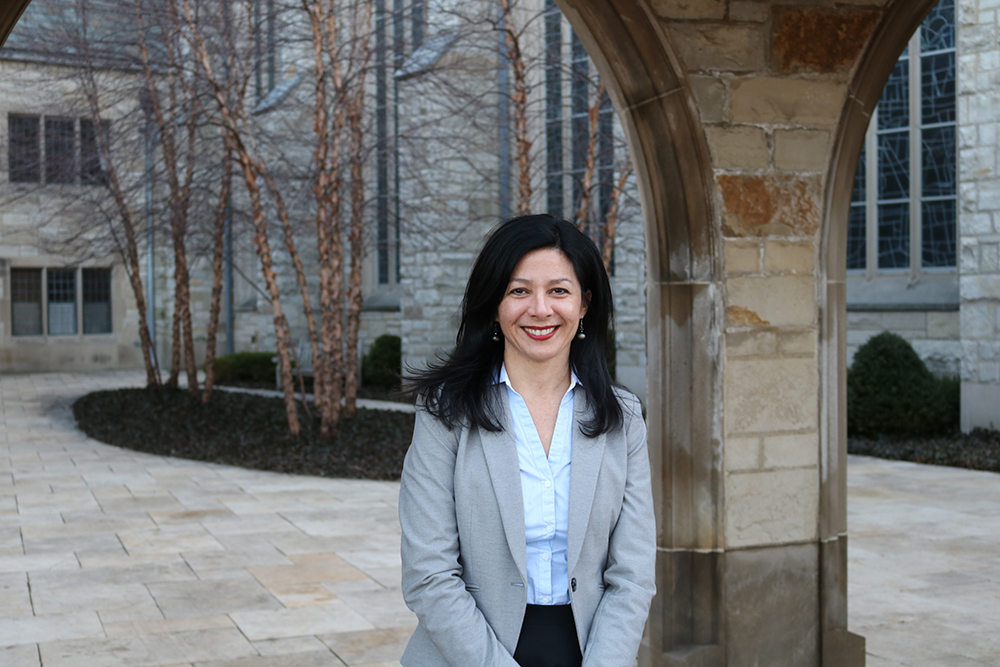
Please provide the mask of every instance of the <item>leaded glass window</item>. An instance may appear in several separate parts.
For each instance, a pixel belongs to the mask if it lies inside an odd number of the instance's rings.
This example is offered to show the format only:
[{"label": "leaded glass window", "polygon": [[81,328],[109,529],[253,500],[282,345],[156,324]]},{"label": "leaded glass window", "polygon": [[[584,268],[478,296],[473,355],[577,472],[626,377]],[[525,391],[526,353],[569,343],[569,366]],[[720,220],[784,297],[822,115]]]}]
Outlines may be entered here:
[{"label": "leaded glass window", "polygon": [[48,335],[72,335],[77,333],[76,288],[76,269],[47,269]]},{"label": "leaded glass window", "polygon": [[855,180],[848,229],[847,269],[868,271],[870,276],[879,271],[908,270],[912,272],[956,266],[956,130],[954,0],[939,0],[900,57],[887,82],[871,123]]},{"label": "leaded glass window", "polygon": [[111,268],[90,268],[82,270],[83,334],[106,334],[112,332],[111,306]]},{"label": "leaded glass window", "polygon": [[42,268],[12,268],[10,272],[12,311],[12,336],[18,336],[42,335]]}]

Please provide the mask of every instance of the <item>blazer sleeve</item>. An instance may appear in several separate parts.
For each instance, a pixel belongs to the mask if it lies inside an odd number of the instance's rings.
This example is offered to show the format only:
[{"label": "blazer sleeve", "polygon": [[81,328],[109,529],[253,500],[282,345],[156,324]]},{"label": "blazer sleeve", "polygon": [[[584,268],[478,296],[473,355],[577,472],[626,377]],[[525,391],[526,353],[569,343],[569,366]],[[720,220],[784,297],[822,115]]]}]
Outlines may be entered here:
[{"label": "blazer sleeve", "polygon": [[607,564],[604,573],[605,591],[595,613],[583,658],[583,667],[632,667],[639,648],[645,623],[655,591],[656,535],[649,462],[646,439],[646,429],[638,400],[629,395],[624,406],[627,449],[627,471],[622,509],[609,540]]},{"label": "blazer sleeve", "polygon": [[498,640],[461,578],[460,547],[455,502],[454,482],[456,458],[463,430],[448,431],[438,420],[423,409],[418,409],[412,442],[405,457],[400,487],[399,514],[401,527],[402,591],[404,599],[435,646],[452,667],[486,666],[491,667],[518,667],[511,655]]}]

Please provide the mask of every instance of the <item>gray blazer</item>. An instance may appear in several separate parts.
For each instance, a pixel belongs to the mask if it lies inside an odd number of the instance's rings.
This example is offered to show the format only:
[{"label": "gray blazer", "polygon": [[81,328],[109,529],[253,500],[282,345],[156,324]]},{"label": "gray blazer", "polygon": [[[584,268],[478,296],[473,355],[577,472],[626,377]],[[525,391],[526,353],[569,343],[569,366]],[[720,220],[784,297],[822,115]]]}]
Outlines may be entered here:
[{"label": "gray blazer", "polygon": [[[450,431],[423,409],[418,409],[412,443],[406,456],[400,485],[399,512],[402,534],[402,592],[407,605],[418,615],[418,625],[400,661],[406,667],[517,667],[513,658],[525,611],[527,596],[525,527],[519,468],[505,390],[497,398],[505,407],[502,433],[466,427]],[[656,538],[645,427],[636,396],[620,391],[625,427],[591,439],[578,426],[591,415],[584,393],[577,389],[570,489],[567,562],[571,585],[570,596],[585,667],[632,667],[655,590]]]}]

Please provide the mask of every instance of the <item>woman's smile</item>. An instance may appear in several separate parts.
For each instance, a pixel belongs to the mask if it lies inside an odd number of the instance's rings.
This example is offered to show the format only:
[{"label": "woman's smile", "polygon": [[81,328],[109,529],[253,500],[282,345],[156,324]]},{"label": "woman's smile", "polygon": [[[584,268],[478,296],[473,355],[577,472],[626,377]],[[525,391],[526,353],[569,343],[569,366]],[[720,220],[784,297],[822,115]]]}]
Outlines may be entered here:
[{"label": "woman's smile", "polygon": [[547,340],[553,336],[558,328],[559,327],[553,326],[543,328],[537,328],[521,327],[532,339],[541,341],[543,340]]}]

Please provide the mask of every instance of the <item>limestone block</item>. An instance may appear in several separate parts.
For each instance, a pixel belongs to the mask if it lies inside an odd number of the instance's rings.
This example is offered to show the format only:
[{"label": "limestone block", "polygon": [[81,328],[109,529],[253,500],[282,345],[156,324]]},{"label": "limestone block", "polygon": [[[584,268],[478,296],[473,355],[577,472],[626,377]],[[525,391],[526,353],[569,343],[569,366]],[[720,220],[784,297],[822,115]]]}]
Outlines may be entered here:
[{"label": "limestone block", "polygon": [[961,309],[961,335],[964,340],[986,339],[994,337],[996,320],[995,307],[988,303],[963,303]]},{"label": "limestone block", "polygon": [[731,473],[726,476],[726,543],[730,548],[811,540],[816,539],[818,510],[819,478],[816,468]]},{"label": "limestone block", "polygon": [[[971,125],[973,126],[961,126],[958,131],[957,147],[960,149],[971,148],[978,144],[978,135],[977,126]],[[964,168],[960,164],[960,169],[962,170],[964,178]]]},{"label": "limestone block", "polygon": [[882,316],[883,325],[887,330],[902,334],[906,331],[924,333],[927,329],[927,317],[926,312],[886,311]]},{"label": "limestone block", "polygon": [[769,10],[768,6],[755,2],[750,2],[734,0],[730,3],[729,15],[730,19],[734,21],[763,22],[767,20],[769,16]]},{"label": "limestone block", "polygon": [[764,272],[785,273],[812,273],[814,264],[814,250],[812,241],[791,242],[787,241],[767,241],[765,245],[764,258]]},{"label": "limestone block", "polygon": [[[977,211],[978,201],[978,183],[974,182],[961,182],[960,187],[959,200],[962,213],[973,213]],[[960,222],[961,229],[965,230],[965,224],[964,219],[966,216],[962,215]]]},{"label": "limestone block", "polygon": [[763,468],[813,467],[818,465],[819,453],[818,433],[807,433],[805,434],[791,434],[768,436],[763,439]]},{"label": "limestone block", "polygon": [[816,334],[815,330],[809,330],[805,331],[781,331],[778,338],[779,342],[779,353],[785,355],[795,355],[802,354],[815,355],[816,351]]},{"label": "limestone block", "polygon": [[725,0],[652,0],[651,4],[656,14],[663,18],[670,19],[723,19],[725,15]]},{"label": "limestone block", "polygon": [[963,301],[970,300],[993,300],[1000,301],[1000,274],[989,274],[985,275],[980,275],[962,276],[960,279],[960,293]]},{"label": "limestone block", "polygon": [[847,316],[847,325],[849,329],[857,329],[864,328],[881,330],[882,326],[881,313],[874,311],[848,311]]},{"label": "limestone block", "polygon": [[763,129],[753,126],[734,126],[730,127],[710,127],[705,130],[715,166],[721,168],[763,169],[769,165],[770,155],[766,133]]},{"label": "limestone block", "polygon": [[756,77],[734,80],[731,85],[731,118],[734,123],[773,123],[806,126],[831,127],[837,124],[847,89],[845,85],[836,81],[781,78]]},{"label": "limestone block", "polygon": [[777,333],[772,330],[759,330],[755,331],[733,331],[725,333],[726,351],[727,356],[737,357],[742,356],[751,356],[774,355],[777,351]]},{"label": "limestone block", "polygon": [[727,102],[727,93],[725,85],[717,78],[709,76],[690,76],[689,81],[691,90],[696,101],[703,123],[720,122],[725,119]]},{"label": "limestone block", "polygon": [[941,376],[959,375],[960,371],[961,358],[963,349],[961,343],[956,340],[926,340],[911,340],[914,349],[918,356],[922,359],[929,370],[936,375]]},{"label": "limestone block", "polygon": [[816,429],[817,420],[818,371],[815,360],[808,358],[747,359],[727,357],[724,372],[725,400],[725,429],[727,434],[745,434],[781,431],[799,431]]},{"label": "limestone block", "polygon": [[[987,180],[983,179],[978,181],[980,186],[978,189],[979,197],[977,204],[978,211],[995,211],[1000,210],[1000,179],[991,179]],[[997,102],[1000,103],[1000,98]]]},{"label": "limestone block", "polygon": [[962,166],[963,177],[978,179],[986,178],[992,175],[996,170],[995,147],[978,146],[960,150],[959,162]]},{"label": "limestone block", "polygon": [[761,265],[760,256],[761,252],[760,243],[753,241],[747,241],[725,240],[723,245],[725,264],[725,270],[730,273],[756,273],[760,271]]},{"label": "limestone block", "polygon": [[670,23],[670,36],[683,62],[690,70],[739,72],[758,71],[765,67],[765,45],[767,37],[764,27],[756,26],[716,24],[712,23],[679,23]]},{"label": "limestone block", "polygon": [[816,177],[800,177],[788,175],[777,175],[770,177],[723,174],[716,179],[721,191],[724,206],[723,227],[724,235],[732,237],[761,236],[810,236],[819,228],[821,193],[820,179]]},{"label": "limestone block", "polygon": [[1000,244],[994,243],[984,243],[980,245],[980,258],[979,273],[996,273],[1000,272]]},{"label": "limestone block", "polygon": [[846,341],[850,345],[860,346],[867,342],[871,337],[883,330],[884,329],[875,330],[871,329],[857,330],[848,328]]},{"label": "limestone block", "polygon": [[880,18],[880,12],[861,9],[842,11],[816,7],[779,8],[775,11],[773,48],[774,58],[785,72],[819,72],[824,73],[845,72],[853,66],[872,31]]},{"label": "limestone block", "polygon": [[815,280],[810,276],[784,276],[750,277],[733,277],[727,281],[727,306],[738,306],[748,309],[773,326],[810,326],[816,323]]},{"label": "limestone block", "polygon": [[938,339],[957,340],[960,336],[960,317],[958,311],[936,311],[927,313],[927,334],[929,338]]},{"label": "limestone block", "polygon": [[737,438],[725,439],[723,455],[726,471],[745,470],[754,470],[760,468],[761,454],[761,438]]},{"label": "limestone block", "polygon": [[1000,363],[992,362],[980,362],[979,367],[979,382],[990,384],[1000,383]]},{"label": "limestone block", "polygon": [[961,238],[960,267],[961,274],[974,274],[978,272],[979,268],[979,246],[977,238]]},{"label": "limestone block", "polygon": [[826,168],[828,161],[828,152],[830,140],[830,133],[826,131],[800,130],[774,130],[774,164],[777,169],[793,171],[821,171]]}]

